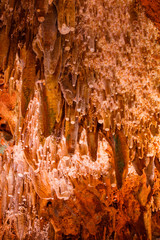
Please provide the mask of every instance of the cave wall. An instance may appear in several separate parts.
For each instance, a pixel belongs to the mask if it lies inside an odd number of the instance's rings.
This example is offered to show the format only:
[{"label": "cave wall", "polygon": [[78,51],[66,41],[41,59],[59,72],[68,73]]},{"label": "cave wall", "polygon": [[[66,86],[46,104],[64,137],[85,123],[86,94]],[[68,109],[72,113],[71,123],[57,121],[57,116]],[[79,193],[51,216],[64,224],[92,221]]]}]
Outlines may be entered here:
[{"label": "cave wall", "polygon": [[0,4],[0,137],[0,178],[1,184],[0,207],[0,235],[1,239],[143,239],[157,239],[160,235],[159,214],[160,202],[159,198],[160,144],[160,92],[159,69],[160,57],[159,32],[157,27],[159,22],[159,1],[149,1],[115,0],[95,1],[53,0],[35,1],[2,0]]}]

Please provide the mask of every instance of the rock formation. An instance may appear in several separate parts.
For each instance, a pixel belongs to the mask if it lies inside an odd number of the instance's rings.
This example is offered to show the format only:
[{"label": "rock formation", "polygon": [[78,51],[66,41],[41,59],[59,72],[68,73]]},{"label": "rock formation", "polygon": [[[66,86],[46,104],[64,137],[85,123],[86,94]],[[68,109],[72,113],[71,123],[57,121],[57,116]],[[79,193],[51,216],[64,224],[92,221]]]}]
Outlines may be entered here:
[{"label": "rock formation", "polygon": [[49,239],[61,240],[65,239],[104,240],[114,239],[119,240],[132,239],[149,240],[160,239],[160,164],[159,160],[160,154],[160,38],[159,34],[160,24],[160,2],[156,0],[83,0],[1,0],[0,5],[0,183],[0,240],[17,239],[23,240],[36,239],[44,240]]}]

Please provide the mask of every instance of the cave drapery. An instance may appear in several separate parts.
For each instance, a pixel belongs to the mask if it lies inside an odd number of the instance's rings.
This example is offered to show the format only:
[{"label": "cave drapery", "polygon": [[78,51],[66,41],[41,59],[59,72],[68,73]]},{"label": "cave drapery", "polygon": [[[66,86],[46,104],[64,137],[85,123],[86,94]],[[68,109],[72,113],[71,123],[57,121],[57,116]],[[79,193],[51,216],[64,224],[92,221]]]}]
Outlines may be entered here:
[{"label": "cave drapery", "polygon": [[159,33],[160,25],[160,2],[156,0],[49,0],[0,0],[0,7],[0,185],[0,239],[6,240],[11,239],[50,239],[61,240],[65,239],[104,240],[114,239],[118,240],[133,239],[151,240],[160,238],[160,106],[160,37]]}]

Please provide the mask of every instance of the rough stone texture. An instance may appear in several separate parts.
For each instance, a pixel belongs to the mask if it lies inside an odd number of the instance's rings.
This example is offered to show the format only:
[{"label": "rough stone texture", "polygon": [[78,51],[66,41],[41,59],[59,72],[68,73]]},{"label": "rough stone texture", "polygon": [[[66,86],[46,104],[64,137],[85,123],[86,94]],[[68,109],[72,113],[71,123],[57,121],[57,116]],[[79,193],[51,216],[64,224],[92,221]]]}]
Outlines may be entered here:
[{"label": "rough stone texture", "polygon": [[66,239],[102,240],[113,239],[150,239],[158,239],[160,235],[160,223],[159,219],[160,211],[160,165],[159,161],[160,151],[160,70],[159,13],[160,5],[159,1],[143,0],[139,1],[131,0],[66,0],[2,0],[0,6],[0,157],[0,239],[53,239],[57,240]]},{"label": "rough stone texture", "polygon": [[141,0],[142,4],[145,8],[146,13],[149,18],[153,21],[156,26],[160,29],[160,16],[159,18],[160,12],[160,1],[158,0]]}]

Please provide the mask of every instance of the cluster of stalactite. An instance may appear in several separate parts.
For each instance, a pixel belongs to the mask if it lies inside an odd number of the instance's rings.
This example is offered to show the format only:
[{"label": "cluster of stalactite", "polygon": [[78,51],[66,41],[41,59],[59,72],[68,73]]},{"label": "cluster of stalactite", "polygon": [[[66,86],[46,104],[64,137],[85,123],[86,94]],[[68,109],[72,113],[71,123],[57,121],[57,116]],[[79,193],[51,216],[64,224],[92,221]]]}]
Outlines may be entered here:
[{"label": "cluster of stalactite", "polygon": [[159,158],[160,152],[160,79],[160,55],[159,34],[158,30],[147,16],[139,1],[131,0],[89,0],[85,1],[63,0],[21,0],[2,0],[0,4],[0,134],[0,175],[1,187],[0,204],[1,208],[0,215],[1,225],[0,236],[4,239],[116,239],[153,239],[160,236],[159,212],[160,206],[159,190],[160,178],[159,174],[160,168]]}]

